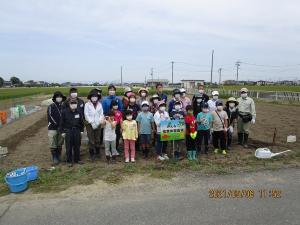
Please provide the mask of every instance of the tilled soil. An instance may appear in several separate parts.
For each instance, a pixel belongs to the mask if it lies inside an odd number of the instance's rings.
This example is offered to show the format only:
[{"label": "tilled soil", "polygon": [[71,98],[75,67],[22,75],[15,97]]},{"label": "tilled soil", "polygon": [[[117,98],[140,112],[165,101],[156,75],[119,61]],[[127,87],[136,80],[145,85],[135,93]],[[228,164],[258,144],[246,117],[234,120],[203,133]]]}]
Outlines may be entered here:
[{"label": "tilled soil", "polygon": [[[7,156],[0,159],[0,168],[13,168],[21,166],[26,166],[34,164],[39,166],[41,168],[48,168],[51,166],[50,153],[48,146],[46,111],[46,106],[42,110],[33,114],[20,119],[19,120],[0,129],[0,145],[3,146],[8,147],[9,154]],[[258,147],[269,147],[276,152],[280,150],[291,149],[296,151],[300,151],[300,144],[298,140],[296,143],[286,143],[287,135],[296,135],[300,137],[299,129],[300,119],[300,107],[294,106],[282,105],[263,103],[257,103],[257,120],[256,124],[252,126],[251,131],[249,145],[250,143],[250,150],[254,150]],[[234,150],[228,154],[235,154],[235,152],[242,152],[243,148],[234,144],[232,149]],[[83,161],[86,161],[87,157],[87,151],[86,146],[82,146]],[[275,141],[275,145],[272,144],[274,131],[277,127],[277,133]],[[234,143],[236,143],[236,138],[234,138]],[[105,151],[102,147],[101,152]],[[244,152],[249,153],[249,151]]]}]

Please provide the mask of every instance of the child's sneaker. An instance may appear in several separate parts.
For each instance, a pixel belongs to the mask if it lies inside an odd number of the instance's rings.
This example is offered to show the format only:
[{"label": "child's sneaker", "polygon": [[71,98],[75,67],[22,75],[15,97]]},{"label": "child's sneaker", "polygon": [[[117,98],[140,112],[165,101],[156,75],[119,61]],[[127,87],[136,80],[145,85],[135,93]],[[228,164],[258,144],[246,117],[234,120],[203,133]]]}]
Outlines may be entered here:
[{"label": "child's sneaker", "polygon": [[167,154],[163,154],[165,155],[163,156],[165,160],[169,160],[169,158]]},{"label": "child's sneaker", "polygon": [[227,154],[225,149],[224,151],[223,149],[222,154],[225,155]]},{"label": "child's sneaker", "polygon": [[131,158],[131,162],[134,163],[135,162],[135,158]]},{"label": "child's sneaker", "polygon": [[215,149],[214,152],[216,155],[218,153],[219,149]]},{"label": "child's sneaker", "polygon": [[125,163],[129,163],[129,158],[126,158],[125,161]]},{"label": "child's sneaker", "polygon": [[166,159],[164,157],[160,156],[159,155],[157,159],[161,161],[164,161]]}]

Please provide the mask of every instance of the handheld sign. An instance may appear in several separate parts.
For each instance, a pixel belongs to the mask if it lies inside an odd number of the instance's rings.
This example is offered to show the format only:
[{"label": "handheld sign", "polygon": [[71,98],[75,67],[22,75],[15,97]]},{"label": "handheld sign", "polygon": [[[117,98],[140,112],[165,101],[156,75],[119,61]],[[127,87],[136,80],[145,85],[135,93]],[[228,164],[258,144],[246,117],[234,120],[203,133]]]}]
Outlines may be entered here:
[{"label": "handheld sign", "polygon": [[160,125],[161,129],[161,141],[168,141],[181,140],[185,139],[185,121],[183,120],[165,120],[167,121],[162,121]]}]

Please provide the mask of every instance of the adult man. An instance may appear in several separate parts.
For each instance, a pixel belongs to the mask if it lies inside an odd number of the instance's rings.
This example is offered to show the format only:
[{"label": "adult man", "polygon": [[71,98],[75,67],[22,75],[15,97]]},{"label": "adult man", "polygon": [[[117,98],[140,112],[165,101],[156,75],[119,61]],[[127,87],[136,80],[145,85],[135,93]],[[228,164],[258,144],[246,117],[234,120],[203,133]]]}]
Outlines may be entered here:
[{"label": "adult man", "polygon": [[163,85],[160,83],[159,82],[156,86],[157,95],[161,98],[161,100],[165,102],[166,104],[167,102],[167,95],[163,93]]},{"label": "adult man", "polygon": [[108,95],[102,102],[103,111],[105,116],[107,116],[110,111],[111,101],[114,100],[118,103],[118,107],[121,112],[123,110],[123,106],[122,101],[119,97],[116,96],[116,87],[112,84],[108,86]]},{"label": "adult man", "polygon": [[247,148],[248,146],[248,142],[250,123],[255,125],[256,115],[255,104],[252,98],[248,97],[248,89],[243,87],[240,91],[241,97],[237,99],[238,103],[239,116],[238,117],[238,144],[243,146]]},{"label": "adult man", "polygon": [[75,87],[71,87],[69,91],[69,96],[65,102],[64,102],[63,106],[63,110],[68,109],[71,101],[72,101],[72,100],[77,102],[77,109],[82,116],[84,116],[84,104],[85,104],[83,100],[78,97],[78,89]]}]

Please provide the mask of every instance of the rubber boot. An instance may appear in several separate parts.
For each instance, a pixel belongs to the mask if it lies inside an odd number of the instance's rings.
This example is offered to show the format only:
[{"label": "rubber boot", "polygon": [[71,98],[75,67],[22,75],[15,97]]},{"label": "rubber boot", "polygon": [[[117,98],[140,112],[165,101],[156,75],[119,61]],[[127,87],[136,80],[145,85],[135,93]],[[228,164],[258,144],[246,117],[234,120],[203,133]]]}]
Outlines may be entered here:
[{"label": "rubber boot", "polygon": [[176,151],[174,153],[175,160],[179,160],[179,153],[180,152]]},{"label": "rubber boot", "polygon": [[54,166],[59,164],[59,161],[57,157],[57,150],[58,149],[54,148],[52,150],[51,148],[52,159],[53,163],[51,164]]},{"label": "rubber boot", "polygon": [[95,160],[95,153],[93,148],[90,148],[89,150],[90,160],[93,161]]},{"label": "rubber boot", "polygon": [[244,134],[244,143],[243,144],[244,148],[248,148],[248,140],[249,134],[245,133]]},{"label": "rubber boot", "polygon": [[145,158],[147,159],[149,155],[149,149],[147,148],[145,148],[144,152],[145,150]]},{"label": "rubber boot", "polygon": [[100,151],[100,147],[96,147],[95,151],[96,149],[95,154],[95,158],[100,159],[101,157]]},{"label": "rubber boot", "polygon": [[243,138],[243,133],[238,133],[238,145],[243,145],[243,141],[244,137]]},{"label": "rubber boot", "polygon": [[112,162],[113,164],[117,163],[116,157],[118,157],[114,155],[113,157],[112,155]]},{"label": "rubber boot", "polygon": [[194,150],[192,152],[192,159],[195,160],[198,158],[196,157],[197,155],[197,151],[195,150]]},{"label": "rubber boot", "polygon": [[192,151],[189,150],[188,152],[187,150],[188,160],[192,160],[193,159],[192,156]]},{"label": "rubber boot", "polygon": [[57,158],[60,163],[61,161],[62,147],[58,147],[57,150]]}]

